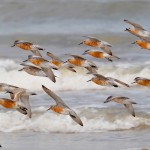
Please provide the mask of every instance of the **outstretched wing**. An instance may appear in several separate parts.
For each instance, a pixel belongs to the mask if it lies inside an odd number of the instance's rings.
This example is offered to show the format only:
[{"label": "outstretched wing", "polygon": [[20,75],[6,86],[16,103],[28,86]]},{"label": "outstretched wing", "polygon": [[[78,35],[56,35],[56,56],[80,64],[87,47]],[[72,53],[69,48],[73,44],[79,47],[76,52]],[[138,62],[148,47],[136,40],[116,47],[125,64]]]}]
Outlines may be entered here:
[{"label": "outstretched wing", "polygon": [[131,24],[133,26],[134,26],[135,29],[141,30],[145,30],[142,26],[136,23],[132,22],[128,20],[124,20],[125,22]]},{"label": "outstretched wing", "polygon": [[31,107],[29,101],[29,95],[25,94],[22,94],[20,98],[21,102],[24,104],[27,109],[26,111],[29,118],[31,118]]},{"label": "outstretched wing", "polygon": [[34,55],[42,57],[42,56],[39,51],[40,50],[31,50],[31,51]]},{"label": "outstretched wing", "polygon": [[127,109],[131,115],[135,117],[135,114],[134,109],[132,105],[132,103],[128,103],[130,104],[124,104],[124,105]]},{"label": "outstretched wing", "polygon": [[131,87],[129,85],[117,79],[110,77],[108,78],[111,79],[118,83],[123,85],[127,87]]},{"label": "outstretched wing", "polygon": [[74,57],[75,59],[86,60],[86,59],[80,56],[71,54],[64,54],[67,55]]},{"label": "outstretched wing", "polygon": [[30,43],[32,42],[20,40],[20,41],[16,43],[22,43],[28,45],[32,45],[34,43]]},{"label": "outstretched wing", "polygon": [[109,80],[107,78],[100,74],[96,74],[94,73],[93,75],[103,80]]},{"label": "outstretched wing", "polygon": [[51,97],[54,99],[57,105],[66,107],[70,109],[63,101],[62,99],[49,89],[47,88],[43,85],[42,86],[43,90]]},{"label": "outstretched wing", "polygon": [[47,52],[47,55],[53,59],[51,60],[55,60],[59,62],[63,62],[60,58],[49,52]]},{"label": "outstretched wing", "polygon": [[25,109],[21,108],[16,108],[16,110],[25,115],[27,115],[27,111]]},{"label": "outstretched wing", "polygon": [[14,93],[14,97],[13,101],[17,101],[16,102],[20,100],[20,98],[24,93],[25,95],[25,90],[21,89],[17,89],[19,90]]},{"label": "outstretched wing", "polygon": [[46,77],[47,75],[49,79],[55,83],[56,81],[55,76],[51,68],[47,68],[41,67],[42,71],[46,74]]},{"label": "outstretched wing", "polygon": [[90,67],[84,67],[88,70],[87,74],[98,74],[96,70],[96,68]]},{"label": "outstretched wing", "polygon": [[69,114],[72,119],[77,123],[82,126],[83,126],[83,124],[81,120],[76,113],[72,110],[70,110]]},{"label": "outstretched wing", "polygon": [[100,42],[101,41],[97,39],[97,38],[89,36],[84,36],[82,37],[89,38],[91,40],[96,42]]},{"label": "outstretched wing", "polygon": [[112,55],[112,52],[108,46],[104,46],[100,47],[101,49],[107,53],[107,54]]}]

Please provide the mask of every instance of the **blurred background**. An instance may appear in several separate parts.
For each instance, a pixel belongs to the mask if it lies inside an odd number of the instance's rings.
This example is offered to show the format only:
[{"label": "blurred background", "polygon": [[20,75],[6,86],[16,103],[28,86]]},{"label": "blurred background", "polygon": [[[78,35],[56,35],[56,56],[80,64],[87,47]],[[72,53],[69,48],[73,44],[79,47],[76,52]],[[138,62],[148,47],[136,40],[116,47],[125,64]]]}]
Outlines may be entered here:
[{"label": "blurred background", "polygon": [[1,0],[0,3],[0,53],[0,58],[10,58],[17,59],[21,57],[26,58],[29,54],[17,48],[10,48],[14,41],[18,39],[30,41],[36,44],[43,46],[46,50],[54,53],[55,54],[61,55],[65,53],[69,53],[80,54],[82,51],[87,49],[89,47],[77,45],[85,38],[81,37],[84,35],[90,35],[106,41],[114,45],[113,51],[123,57],[127,50],[127,46],[131,51],[136,47],[131,44],[136,38],[129,34],[124,31],[125,28],[130,26],[122,20],[127,19],[136,22],[144,26],[145,28],[150,30],[149,16],[150,12],[150,0],[85,0]]}]

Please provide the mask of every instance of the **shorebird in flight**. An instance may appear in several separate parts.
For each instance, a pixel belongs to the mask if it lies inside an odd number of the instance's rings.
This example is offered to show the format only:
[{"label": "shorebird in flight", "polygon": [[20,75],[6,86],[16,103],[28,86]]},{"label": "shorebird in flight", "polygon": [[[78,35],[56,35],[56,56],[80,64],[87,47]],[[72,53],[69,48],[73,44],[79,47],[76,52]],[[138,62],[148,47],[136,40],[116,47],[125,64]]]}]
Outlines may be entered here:
[{"label": "shorebird in flight", "polygon": [[143,86],[150,86],[150,79],[141,77],[136,77],[134,80],[134,82],[132,84],[136,83]]},{"label": "shorebird in flight", "polygon": [[[19,89],[16,93],[12,93],[14,94],[14,98],[13,99],[1,98],[0,99],[0,105],[1,105],[6,108],[13,109],[15,109],[21,113],[25,115],[28,115],[29,118],[31,118],[31,107],[30,107],[27,97],[30,96],[26,94],[26,91],[22,90]],[[8,92],[10,92],[9,90]]]},{"label": "shorebird in flight", "polygon": [[68,63],[66,63],[58,57],[53,54],[49,52],[47,52],[47,54],[50,58],[51,57],[50,63],[51,63],[57,66],[58,68],[58,69],[63,67],[73,72],[77,72],[76,71],[74,68],[74,66]]},{"label": "shorebird in flight", "polygon": [[119,87],[119,85],[117,83],[121,84],[127,87],[131,87],[129,85],[117,79],[110,77],[106,77],[100,74],[92,74],[95,76],[93,77],[89,80],[87,82],[91,81],[99,85],[104,86],[110,86]]},{"label": "shorebird in flight", "polygon": [[[29,74],[35,76],[44,77],[48,77],[45,73],[44,71],[43,73],[43,70],[39,68],[34,66],[29,66],[31,65],[27,66],[29,65],[25,66],[17,71],[24,71]],[[22,64],[21,63],[21,65],[22,65]]]},{"label": "shorebird in flight", "polygon": [[132,105],[133,104],[137,104],[137,103],[132,101],[130,98],[126,97],[121,97],[123,96],[119,97],[120,96],[117,97],[109,96],[104,103],[106,103],[112,101],[117,102],[115,103],[123,104],[127,109],[131,115],[135,117],[135,114],[134,109]]},{"label": "shorebird in flight", "polygon": [[56,103],[57,104],[52,106],[47,110],[52,110],[57,113],[65,115],[69,115],[75,122],[82,126],[83,126],[83,124],[81,120],[76,113],[65,104],[62,99],[49,89],[47,88],[43,85],[42,86],[43,90],[51,97],[53,98]]},{"label": "shorebird in flight", "polygon": [[107,54],[109,53],[102,52],[98,50],[90,49],[91,50],[87,50],[81,55],[83,55],[87,54],[92,56],[96,58],[103,59],[104,58],[108,60],[109,61],[113,61],[112,58],[114,58],[121,59],[118,57],[113,55]]},{"label": "shorebird in flight", "polygon": [[125,32],[126,31],[127,31],[132,34],[142,39],[143,40],[150,42],[150,32],[146,30],[140,25],[136,23],[132,22],[128,20],[124,20],[125,22],[133,26],[129,28],[126,28]]},{"label": "shorebird in flight", "polygon": [[39,56],[41,56],[42,58],[42,56],[39,51],[43,51],[44,49],[38,45],[36,45],[30,42],[21,40],[16,40],[12,46],[11,47],[17,46],[18,47],[22,49],[27,51],[31,51],[34,55]]},{"label": "shorebird in flight", "polygon": [[96,69],[97,71],[98,67],[97,68],[96,64],[93,63],[93,62],[86,59],[80,56],[71,54],[65,54],[70,56],[74,57],[69,59],[65,62],[68,62],[73,65],[75,66],[87,68],[85,69],[89,70],[87,71],[92,70],[92,68]]},{"label": "shorebird in flight", "polygon": [[88,36],[82,36],[88,38],[80,43],[79,44],[79,45],[84,44],[88,46],[95,47],[96,48],[100,48],[104,51],[110,55],[112,55],[112,50],[111,52],[110,47],[112,47],[112,45],[104,41],[98,39],[94,37]]},{"label": "shorebird in flight", "polygon": [[23,61],[24,62],[30,62],[34,65],[41,68],[39,69],[43,69],[42,70],[51,81],[56,82],[55,76],[52,70],[53,69],[57,70],[58,68],[56,65],[52,64],[47,60],[42,57],[38,56],[35,56],[29,55],[27,60]]},{"label": "shorebird in flight", "polygon": [[149,42],[142,40],[137,40],[131,44],[137,44],[138,45],[143,49],[145,49],[150,50],[150,42]]},{"label": "shorebird in flight", "polygon": [[[14,91],[23,90],[27,93],[25,94],[32,95],[36,95],[36,93],[34,92],[29,91],[28,89],[22,88],[12,85],[4,83],[0,83],[0,92],[6,92],[7,94],[7,92],[11,94],[10,95],[11,99],[14,99],[14,93],[13,95]],[[10,92],[8,92],[8,91],[9,91]]]}]

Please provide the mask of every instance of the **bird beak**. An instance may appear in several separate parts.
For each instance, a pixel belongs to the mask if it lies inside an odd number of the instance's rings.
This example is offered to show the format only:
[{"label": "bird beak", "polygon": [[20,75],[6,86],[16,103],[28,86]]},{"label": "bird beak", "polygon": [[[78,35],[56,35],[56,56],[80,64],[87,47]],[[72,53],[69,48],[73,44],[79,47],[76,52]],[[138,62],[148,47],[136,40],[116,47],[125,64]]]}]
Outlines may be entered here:
[{"label": "bird beak", "polygon": [[15,45],[15,44],[11,46],[12,47],[16,46]]},{"label": "bird beak", "polygon": [[129,29],[127,28],[123,31],[129,31]]},{"label": "bird beak", "polygon": [[23,69],[24,68],[20,69],[17,71],[22,71]]},{"label": "bird beak", "polygon": [[134,42],[130,44],[135,44],[137,42]]},{"label": "bird beak", "polygon": [[30,95],[38,95],[34,92],[31,92]]},{"label": "bird beak", "polygon": [[133,84],[137,82],[132,82],[134,83],[130,83]]},{"label": "bird beak", "polygon": [[47,111],[51,109],[49,108],[48,108]]},{"label": "bird beak", "polygon": [[83,42],[82,42],[77,45],[79,45],[83,44]]},{"label": "bird beak", "polygon": [[109,101],[109,99],[105,99],[107,100],[103,102],[105,103],[108,103]]},{"label": "bird beak", "polygon": [[65,61],[63,62],[64,64],[68,62],[69,61]]},{"label": "bird beak", "polygon": [[25,63],[21,63],[20,65],[25,66]]},{"label": "bird beak", "polygon": [[92,81],[91,80],[91,79],[87,81],[88,82]]},{"label": "bird beak", "polygon": [[29,60],[25,60],[22,62],[27,62]]}]

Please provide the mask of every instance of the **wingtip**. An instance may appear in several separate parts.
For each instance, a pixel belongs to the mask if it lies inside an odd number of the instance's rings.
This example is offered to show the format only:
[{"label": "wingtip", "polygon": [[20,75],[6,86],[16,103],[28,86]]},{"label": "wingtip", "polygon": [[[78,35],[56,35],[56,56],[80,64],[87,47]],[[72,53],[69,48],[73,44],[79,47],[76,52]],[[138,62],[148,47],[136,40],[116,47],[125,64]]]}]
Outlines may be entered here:
[{"label": "wingtip", "polygon": [[120,87],[117,85],[112,85],[115,87]]},{"label": "wingtip", "polygon": [[84,43],[82,42],[77,45],[82,45]]},{"label": "wingtip", "polygon": [[52,53],[48,52],[46,54],[48,55]]},{"label": "wingtip", "polygon": [[84,126],[82,122],[81,121],[80,126]]},{"label": "wingtip", "polygon": [[32,58],[32,55],[28,55],[28,58]]},{"label": "wingtip", "polygon": [[43,89],[47,89],[43,84],[42,87]]},{"label": "wingtip", "polygon": [[136,117],[135,114],[132,114],[133,117]]},{"label": "wingtip", "polygon": [[127,28],[123,31],[129,31],[129,29]]}]

